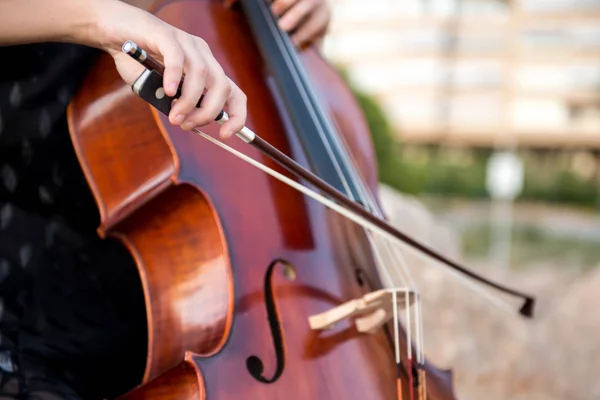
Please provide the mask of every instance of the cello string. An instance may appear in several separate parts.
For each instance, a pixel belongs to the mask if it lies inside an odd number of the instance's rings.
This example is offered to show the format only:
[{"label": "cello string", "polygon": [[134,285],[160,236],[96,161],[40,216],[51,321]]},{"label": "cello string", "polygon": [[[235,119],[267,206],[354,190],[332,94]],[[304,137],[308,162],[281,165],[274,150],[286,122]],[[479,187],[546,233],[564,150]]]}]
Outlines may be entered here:
[{"label": "cello string", "polygon": [[[384,245],[388,252],[391,252],[400,268],[398,272],[406,276],[410,283],[410,287],[412,287],[415,292],[417,297],[414,303],[413,311],[415,314],[414,318],[415,326],[415,340],[417,359],[418,365],[424,365],[424,352],[425,354],[423,336],[422,315],[422,311],[420,291],[416,289],[416,286],[411,273],[408,268],[408,264],[401,253],[399,251],[397,247],[393,247],[389,241],[383,239]],[[407,326],[411,321],[407,318]]]},{"label": "cello string", "polygon": [[[407,268],[406,262],[401,254],[391,250],[390,241],[383,240],[384,247],[391,256],[395,256],[396,262],[400,264],[398,272],[406,275],[415,293],[416,298],[413,306],[410,310],[406,308],[407,314],[406,320],[407,330],[407,335],[412,335],[413,328],[415,331],[415,346],[417,361],[417,367],[419,368],[423,365],[424,355],[424,348],[422,338],[422,319],[420,318],[421,300],[420,291],[417,290],[409,270]],[[412,338],[408,338],[409,347],[408,352],[410,361],[412,358]],[[415,314],[411,321],[411,310]],[[425,383],[419,381],[418,384]],[[422,395],[422,390],[418,392]],[[393,250],[397,250],[395,247]]]},{"label": "cello string", "polygon": [[416,304],[416,314],[415,316],[418,320],[417,329],[419,330],[417,333],[417,337],[420,343],[420,351],[418,355],[418,359],[419,367],[423,367],[423,374],[421,382],[423,386],[423,390],[420,394],[423,398],[427,398],[427,390],[426,371],[424,370],[425,364],[425,348],[423,332],[423,324],[421,304],[420,299]]},{"label": "cello string", "polygon": [[[397,251],[391,251],[389,242],[384,241],[385,245],[383,246],[372,245],[375,254],[383,250],[387,254],[388,262],[384,263],[378,263],[379,268],[385,271],[386,276],[391,276],[389,266],[397,266],[393,270],[403,285],[411,287],[413,291],[418,292],[407,266],[401,256],[399,260],[394,260]],[[302,81],[303,77],[307,82],[309,78],[302,74],[304,71],[298,65],[296,53],[289,46],[285,47],[286,42],[286,38],[285,34],[276,28],[275,16],[267,10],[262,9],[266,17],[270,17],[271,24],[268,24],[273,34],[280,33],[277,42],[283,54],[287,49],[287,54],[286,61],[288,65],[288,69],[292,71],[292,76],[296,82],[296,86],[299,86],[298,81]],[[375,202],[369,191],[357,171],[355,163],[353,163],[346,157],[347,170],[354,173],[354,184],[359,187],[360,194],[364,204],[367,207],[378,216],[383,217],[381,210],[377,207]],[[419,359],[423,359],[422,335],[418,334],[423,332],[422,326],[419,326],[422,320],[419,315],[416,315],[414,320],[417,340],[416,345],[418,354],[420,354]],[[331,155],[330,149],[336,145],[338,149],[338,154],[343,157],[348,155],[343,151],[339,151],[340,147],[339,141],[333,145],[329,142],[328,138],[334,139],[335,143],[335,136],[327,135],[323,131],[319,130],[319,135],[324,145]],[[411,310],[406,308],[408,332],[407,330],[407,352],[410,359],[412,350],[412,332],[413,326],[410,315]],[[421,307],[420,306],[421,296],[417,296],[415,313],[420,314]],[[338,171],[338,175],[345,183],[345,177],[339,172],[341,168],[336,168]],[[307,92],[311,92],[311,86],[303,86]],[[323,119],[329,123],[331,129],[332,124],[325,115]],[[318,97],[316,93],[312,91],[313,98]],[[372,239],[373,235],[372,231],[367,231]],[[334,159],[334,165],[338,166],[337,160]],[[390,282],[392,286],[398,286],[394,282]],[[296,66],[296,71],[289,65]],[[329,129],[329,132],[335,132],[335,130]],[[397,269],[399,264],[401,270]]]},{"label": "cello string", "polygon": [[[412,360],[412,346],[413,336],[411,320],[411,309],[408,294],[408,289],[405,293],[405,304],[408,306],[404,309],[406,321],[406,336],[407,340],[406,347],[407,359]],[[405,276],[403,276],[400,270],[396,271],[399,276],[401,281],[415,294],[414,298],[414,302],[418,301],[419,296],[415,286],[413,285],[406,285],[407,280]],[[388,246],[384,246],[382,253],[385,254],[387,260],[383,265],[387,265],[393,262],[392,258],[393,254],[389,250]],[[373,232],[367,230],[371,242],[380,242],[380,237],[373,234]],[[395,332],[397,332],[397,328],[398,320],[396,315],[397,311],[394,311],[395,315],[393,321]],[[373,243],[371,246],[377,250],[373,253],[380,254],[378,243]],[[383,243],[387,245],[387,241]],[[397,336],[395,340],[399,340]]]},{"label": "cello string", "polygon": [[[278,28],[275,15],[267,8],[266,3],[259,1],[260,7],[269,29],[275,40],[289,72],[297,87],[307,108],[310,112],[313,123],[317,128],[317,132],[336,170],[338,176],[346,189],[346,193],[351,193],[350,186],[342,171],[342,168],[334,154],[330,143],[326,138],[326,133],[321,125],[322,119],[320,121],[316,114],[317,110],[313,107],[308,97],[307,88],[303,80],[302,71],[298,66],[298,60],[290,45],[289,37]],[[389,282],[389,286],[393,285],[394,281],[389,270],[385,270],[385,279]]]},{"label": "cello string", "polygon": [[[260,2],[260,8],[278,47],[289,72],[297,87],[305,105],[308,110],[313,121],[313,125],[317,127],[317,132],[333,164],[339,178],[342,182],[348,194],[351,193],[350,186],[342,172],[342,168],[334,154],[331,143],[327,139],[326,133],[321,124],[329,122],[329,132],[332,132],[331,122],[327,120],[326,116],[321,115],[321,119],[318,118],[317,111],[313,106],[309,98],[309,94],[312,94],[314,99],[316,97],[314,93],[310,93],[310,87],[304,84],[308,79],[299,66],[300,64],[294,50],[290,44],[289,36],[283,32],[278,28],[275,15],[267,8],[266,3]],[[392,276],[393,269],[384,267],[389,263],[382,263],[380,262],[376,264],[380,274],[388,282],[387,286],[393,289],[397,286]],[[372,232],[368,231],[370,238],[371,246],[374,254],[381,260],[383,255],[379,254],[381,248],[373,245],[373,241]],[[411,356],[412,340],[411,332],[407,332],[407,352],[409,357]],[[407,320],[410,322],[410,306],[408,302],[406,309]],[[407,281],[398,273],[400,283],[407,287]],[[365,198],[364,191],[364,187],[360,184],[359,189],[362,194],[363,201]],[[398,342],[398,336],[395,339],[396,346]],[[354,182],[356,187],[357,180],[354,177]],[[344,154],[340,152],[338,147],[338,154]],[[352,169],[347,168],[350,173]],[[397,336],[397,328],[395,331]]]},{"label": "cello string", "polygon": [[[412,347],[413,328],[411,322],[411,305],[409,299],[409,290],[413,291],[416,304],[420,301],[420,296],[413,283],[405,292],[405,299],[406,337],[407,341],[406,345],[406,349],[408,364],[407,368],[409,381],[409,388],[413,387],[413,380],[411,371]],[[399,349],[398,314],[397,308],[394,308],[393,323],[395,345],[397,353],[397,363],[399,366],[401,361],[398,349]],[[380,236],[376,236],[369,230],[367,230],[369,240],[375,250],[374,252],[377,256],[382,257],[379,250],[381,248],[374,241],[381,242]],[[387,256],[387,263],[390,263],[390,259],[394,254],[389,251],[389,241],[384,241],[383,253]],[[401,270],[396,270],[397,274],[399,275],[402,282],[406,282],[408,280],[403,275]],[[417,352],[419,350],[419,343],[416,343]],[[412,400],[413,400],[413,393],[411,389],[410,394]],[[394,307],[397,300],[394,297]],[[394,295],[396,295],[396,290],[393,291]],[[384,262],[379,265],[386,265]],[[394,287],[398,285],[393,285]]]},{"label": "cello string", "polygon": [[[400,352],[399,339],[399,335],[397,323],[398,323],[397,299],[396,297],[397,289],[392,283],[390,286],[393,290],[393,306],[394,336],[394,345],[396,364],[401,364]],[[410,307],[410,301],[409,303],[408,293],[410,292],[410,288],[406,286],[405,294],[406,292],[407,296],[405,299],[405,312],[407,312]],[[376,258],[378,263],[384,263],[383,256],[380,252],[375,249],[374,254]],[[367,230],[368,234],[368,239],[372,249],[374,248],[373,241],[373,236],[370,231]],[[411,337],[410,332],[407,332],[407,340],[410,344]],[[407,356],[410,357],[410,345],[407,349]],[[407,313],[407,319],[409,316]]]},{"label": "cello string", "polygon": [[[319,107],[314,107],[309,98],[310,92],[310,87],[303,84],[306,80],[294,50],[289,44],[289,37],[277,27],[275,15],[268,10],[263,2],[262,12],[263,17],[267,20],[267,24],[286,65],[290,75],[295,82],[295,86],[300,89],[299,92],[307,110],[313,121],[313,125],[317,127],[316,131],[337,173],[338,177],[346,190],[347,194],[351,196],[352,192],[340,165],[332,150],[332,146],[327,138],[327,126],[322,126],[319,122],[329,122],[322,115],[319,121],[317,114]],[[386,286],[395,290],[399,289],[399,284],[403,287],[408,287],[408,282],[399,272],[389,268],[390,262],[382,262],[381,247],[374,245],[373,234],[367,229],[373,254],[378,260],[376,266],[380,276],[387,282]],[[406,347],[408,360],[412,359],[412,341],[413,335],[411,331],[411,304],[407,301],[405,310],[408,327]],[[399,340],[397,312],[397,305],[394,304],[394,344],[397,366],[401,363],[399,352]],[[364,187],[356,185],[357,181],[353,179],[355,187],[359,188],[359,196],[364,200]],[[394,279],[391,272],[395,272],[399,279]],[[394,255],[384,247],[389,255]],[[331,122],[328,131],[332,132]],[[338,154],[343,154],[338,147]],[[352,168],[346,170],[352,173]]]},{"label": "cello string", "polygon": [[[423,330],[421,325],[422,321],[419,314],[421,307],[421,298],[420,294],[410,277],[412,289],[415,295],[415,299],[412,308],[405,308],[406,316],[407,348],[407,355],[409,370],[409,384],[411,389],[410,396],[414,396],[412,389],[414,385],[413,383],[412,364],[412,341],[413,329],[415,332],[415,346],[417,361],[417,369],[419,370],[424,364],[424,347],[422,343],[422,338],[421,334]],[[420,400],[426,392],[425,386],[420,386],[425,384],[424,380],[419,380],[418,385],[422,390],[417,391]],[[388,257],[396,255],[390,251],[390,242],[384,240],[383,243]],[[400,254],[397,254],[400,256],[398,260],[405,267],[405,262]],[[408,291],[406,294],[405,304],[409,304]],[[416,314],[411,319],[411,311]],[[397,271],[400,275],[403,268]],[[395,318],[394,325],[398,323]],[[420,373],[416,376],[420,377]],[[378,240],[381,237],[377,236]]]},{"label": "cello string", "polygon": [[[294,81],[298,89],[306,108],[309,112],[317,133],[320,138],[335,169],[338,176],[346,190],[347,195],[351,193],[350,185],[342,171],[342,167],[335,156],[331,145],[327,138],[325,127],[321,124],[326,121],[322,115],[320,120],[317,114],[317,111],[311,102],[309,96],[309,88],[305,84],[306,80],[297,58],[295,52],[290,44],[289,36],[283,32],[278,28],[275,15],[267,8],[266,3],[259,1],[262,13],[267,22],[267,25],[273,37],[286,65],[291,77]],[[394,289],[396,285],[389,268],[381,268],[387,264],[380,262],[376,264],[380,274],[384,280],[388,282],[386,286]],[[382,255],[377,253],[381,250],[371,244],[374,253],[381,261]],[[409,334],[407,349],[410,355],[411,342]],[[406,310],[410,319],[409,306],[408,302]],[[395,348],[398,342],[398,337],[395,337]],[[399,364],[399,355],[396,360]],[[396,354],[398,354],[398,349],[396,348]],[[404,287],[408,286],[404,283]],[[401,282],[405,280],[400,279]]]},{"label": "cello string", "polygon": [[[418,292],[417,288],[407,267],[403,259],[395,260],[396,253],[390,249],[390,242],[384,241],[384,246],[379,246],[373,243],[374,239],[370,239],[375,253],[382,251],[387,254],[387,262],[377,264],[381,272],[382,267],[384,272],[388,277],[390,274],[390,266],[397,266],[391,270],[397,277],[396,282],[391,282],[391,286],[394,287],[401,283],[402,285],[411,287],[414,292]],[[419,325],[422,319],[417,317],[411,320],[411,310],[407,308],[406,310],[407,335],[407,355],[410,360],[412,357],[412,347],[413,337],[416,337],[416,343],[417,353],[420,354],[419,359],[423,358],[423,348],[419,333],[424,330]],[[346,159],[346,163],[353,168],[346,168],[355,175],[354,180],[355,186],[358,186],[362,202],[366,207],[379,216],[383,216],[382,212],[376,205],[374,200],[367,189],[356,170],[356,168],[350,160]],[[332,146],[324,135],[320,135],[323,142],[328,147],[337,145],[338,149],[338,154],[343,156],[347,153],[339,150],[340,144],[336,143]],[[417,305],[413,312],[418,313],[421,308],[419,303],[422,297],[418,296],[416,301]],[[373,238],[373,232],[367,231],[371,238]],[[414,336],[412,330],[416,331]],[[340,179],[345,179],[341,175]],[[306,90],[310,90],[309,86]],[[377,239],[381,238],[377,235]]]},{"label": "cello string", "polygon": [[[395,270],[397,274],[404,282],[408,282],[408,285],[414,292],[416,296],[412,309],[406,308],[407,356],[411,366],[410,360],[412,360],[412,343],[413,329],[415,332],[415,347],[417,359],[417,367],[419,368],[423,365],[424,355],[424,349],[422,337],[423,328],[422,325],[422,320],[420,316],[421,308],[421,298],[420,293],[404,258],[397,248],[393,247],[391,243],[380,236],[377,236],[378,241],[388,255],[388,259],[392,260],[387,265],[396,266]],[[363,192],[366,192],[369,201],[367,202],[377,215],[383,217],[383,213],[377,206],[368,189],[363,185]],[[411,369],[409,377],[411,388],[413,387],[412,380],[413,375]],[[426,391],[419,391],[419,397]],[[411,319],[411,311],[416,314]],[[418,381],[419,386],[425,383]],[[370,231],[369,235],[374,235]],[[413,395],[411,390],[411,397]]]},{"label": "cello string", "polygon": [[[395,247],[387,240],[383,239],[385,251],[393,253],[391,258],[396,260],[389,265],[395,265],[398,269],[397,273],[404,276],[403,278],[409,282],[409,285],[417,295],[413,311],[415,314],[414,318],[416,335],[416,341],[417,361],[419,365],[424,365],[424,347],[422,317],[422,311],[420,291],[418,290],[407,263],[399,249]],[[347,163],[353,166],[360,182],[364,197],[369,200],[365,203],[369,205],[372,212],[381,218],[384,218],[383,211],[378,205],[369,189],[360,175],[356,166],[356,161],[351,153],[347,153],[348,158]],[[408,331],[412,329],[409,318],[407,318]],[[340,136],[337,140],[343,140]]]},{"label": "cello string", "polygon": [[[393,248],[390,242],[378,236],[380,239],[384,248],[392,260],[392,265],[396,265],[396,270],[399,275],[409,282],[409,285],[416,294],[416,298],[414,302],[414,307],[418,307],[421,300],[420,292],[417,287],[407,266],[407,264],[403,256],[395,251],[398,249]],[[415,343],[417,355],[422,351],[421,343],[418,334],[419,329],[418,325],[419,321],[414,317],[415,327]],[[407,316],[407,329],[412,331],[411,318]]]},{"label": "cello string", "polygon": [[[396,362],[398,366],[401,362],[399,349],[400,348],[399,343],[398,315],[397,302],[397,292],[393,290],[393,314],[394,340],[395,344],[394,345],[396,352]],[[406,303],[406,307],[407,309],[410,303]]]},{"label": "cello string", "polygon": [[278,27],[274,15],[267,7],[265,2],[259,0],[258,3],[267,23],[269,29],[275,40],[292,79],[293,79],[305,105],[310,114],[313,124],[316,128],[317,132],[323,143],[331,161],[346,190],[346,193],[351,193],[350,187],[346,179],[329,143],[324,139],[325,133],[316,112],[315,108],[310,106],[311,104],[306,88],[299,74],[300,72],[297,66],[297,60],[293,59],[294,54],[289,50],[289,37],[287,43],[282,31]]}]

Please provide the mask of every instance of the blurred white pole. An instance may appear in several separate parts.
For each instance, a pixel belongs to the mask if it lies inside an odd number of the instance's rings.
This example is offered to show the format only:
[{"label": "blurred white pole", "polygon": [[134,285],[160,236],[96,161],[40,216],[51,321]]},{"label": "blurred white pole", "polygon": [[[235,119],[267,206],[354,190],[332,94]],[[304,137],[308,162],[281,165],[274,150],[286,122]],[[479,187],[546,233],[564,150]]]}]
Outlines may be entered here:
[{"label": "blurred white pole", "polygon": [[508,269],[510,265],[511,247],[511,237],[513,222],[512,212],[514,199],[519,195],[522,189],[524,176],[523,164],[519,157],[512,152],[495,152],[489,159],[486,172],[486,183],[487,189],[492,198],[491,209],[491,240],[489,252],[490,260],[499,268]]},{"label": "blurred white pole", "polygon": [[491,206],[491,239],[489,253],[489,258],[496,267],[500,269],[505,270],[510,267],[511,251],[511,246],[513,218],[512,212],[513,208],[513,200],[493,199]]}]

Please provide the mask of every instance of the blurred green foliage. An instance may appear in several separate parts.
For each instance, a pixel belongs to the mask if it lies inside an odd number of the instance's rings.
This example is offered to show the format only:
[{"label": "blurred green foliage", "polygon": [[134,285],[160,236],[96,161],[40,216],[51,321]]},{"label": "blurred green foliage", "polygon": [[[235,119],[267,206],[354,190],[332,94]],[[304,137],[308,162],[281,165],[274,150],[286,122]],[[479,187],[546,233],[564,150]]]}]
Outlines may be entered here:
[{"label": "blurred green foliage", "polygon": [[427,166],[420,167],[416,165],[406,164],[402,156],[403,148],[399,140],[396,139],[384,113],[381,108],[373,98],[359,90],[351,86],[358,101],[364,113],[372,134],[373,143],[378,162],[379,176],[380,181],[407,193],[419,193],[423,191],[423,184],[427,170]]},{"label": "blurred green foliage", "polygon": [[[394,134],[382,109],[373,98],[350,84],[353,91],[363,110],[371,130],[378,163],[380,181],[405,193],[434,195],[448,197],[484,198],[488,197],[485,185],[485,172],[487,160],[491,154],[491,149],[472,149],[433,145],[419,146],[402,144]],[[530,151],[522,151],[526,174],[521,199],[568,204],[595,208],[600,207],[597,178],[585,178],[571,170],[569,153],[541,153]]]}]

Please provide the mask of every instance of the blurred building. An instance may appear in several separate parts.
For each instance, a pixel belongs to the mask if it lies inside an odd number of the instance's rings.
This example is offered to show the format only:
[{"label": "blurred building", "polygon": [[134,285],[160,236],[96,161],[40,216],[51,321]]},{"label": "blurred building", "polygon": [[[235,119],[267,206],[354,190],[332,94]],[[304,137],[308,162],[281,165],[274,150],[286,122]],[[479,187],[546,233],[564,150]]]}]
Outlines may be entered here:
[{"label": "blurred building", "polygon": [[524,146],[542,147],[571,146],[588,148],[600,147],[600,0],[330,0],[335,11],[330,33],[325,44],[325,52],[332,61],[346,67],[355,85],[375,96],[384,108],[397,132],[407,143],[458,142],[465,144],[489,146],[507,141]]}]

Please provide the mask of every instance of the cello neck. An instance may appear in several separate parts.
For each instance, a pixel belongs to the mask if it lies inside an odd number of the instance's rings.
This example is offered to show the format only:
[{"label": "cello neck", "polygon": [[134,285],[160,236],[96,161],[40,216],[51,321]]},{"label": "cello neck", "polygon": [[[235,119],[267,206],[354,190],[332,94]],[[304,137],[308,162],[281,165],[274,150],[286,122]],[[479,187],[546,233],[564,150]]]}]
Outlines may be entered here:
[{"label": "cello neck", "polygon": [[288,35],[279,28],[275,18],[264,0],[240,0],[243,11],[274,82],[278,93],[286,109],[292,125],[315,173],[328,183],[352,199],[367,206],[366,189],[340,141],[339,135],[316,93]]}]

